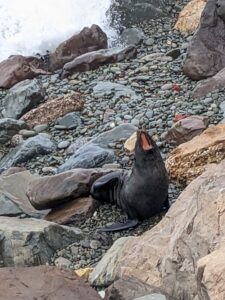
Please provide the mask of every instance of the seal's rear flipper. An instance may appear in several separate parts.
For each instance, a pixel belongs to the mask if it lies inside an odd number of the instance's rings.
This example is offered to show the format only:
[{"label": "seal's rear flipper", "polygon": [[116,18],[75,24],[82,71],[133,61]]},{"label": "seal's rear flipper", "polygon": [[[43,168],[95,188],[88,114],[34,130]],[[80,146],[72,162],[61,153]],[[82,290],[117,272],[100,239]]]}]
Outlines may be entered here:
[{"label": "seal's rear flipper", "polygon": [[136,227],[139,223],[140,222],[136,219],[129,219],[124,223],[116,223],[109,226],[107,226],[98,230],[98,231],[103,232],[113,232],[120,231],[131,228]]}]

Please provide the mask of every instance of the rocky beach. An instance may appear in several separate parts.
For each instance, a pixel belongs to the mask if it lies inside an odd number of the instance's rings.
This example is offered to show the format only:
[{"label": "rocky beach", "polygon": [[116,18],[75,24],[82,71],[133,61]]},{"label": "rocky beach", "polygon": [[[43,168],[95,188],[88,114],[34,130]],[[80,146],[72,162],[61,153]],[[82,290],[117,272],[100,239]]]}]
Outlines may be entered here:
[{"label": "rocky beach", "polygon": [[[114,47],[108,51],[104,33],[96,26],[83,32],[84,36],[91,36],[86,52],[75,50],[80,53],[69,60],[75,52],[65,52],[65,45],[73,47],[73,38],[55,52],[41,58],[34,64],[34,60],[21,63],[21,58],[13,60],[0,63],[0,99],[0,224],[0,270],[16,267],[30,267],[42,265],[54,269],[56,276],[65,276],[56,272],[54,266],[70,270],[74,276],[82,270],[94,270],[88,281],[98,290],[104,290],[114,282],[114,288],[107,288],[105,299],[117,300],[152,299],[200,299],[224,300],[223,291],[214,291],[215,283],[210,285],[197,264],[216,251],[222,251],[224,234],[223,218],[224,180],[225,137],[225,108],[223,76],[215,77],[225,66],[221,61],[221,67],[212,74],[202,74],[205,68],[187,69],[191,61],[197,60],[189,49],[194,49],[193,42],[202,34],[201,27],[181,30],[176,25],[180,13],[187,1],[170,1],[165,3],[158,1],[153,10],[154,18],[148,14],[138,18],[138,5],[135,19],[124,18],[125,7],[118,8],[120,21],[117,40],[113,41]],[[170,209],[142,222],[136,228],[114,233],[99,233],[98,229],[108,224],[126,220],[126,214],[113,204],[100,204],[89,196],[90,186],[98,177],[118,169],[131,169],[134,159],[134,139],[129,139],[139,129],[146,129],[157,143],[170,176],[169,195]],[[219,208],[212,208],[206,190],[210,194],[214,190],[214,201],[220,203],[218,227],[216,231],[212,212]],[[127,283],[127,291],[136,285],[136,291],[126,295],[122,290]],[[97,294],[87,297],[81,293],[79,299],[99,299]],[[210,217],[212,227],[203,226],[203,219]],[[110,12],[113,26],[115,9],[113,4]],[[216,1],[208,0],[207,5],[215,8]],[[209,15],[205,7],[201,22]],[[154,293],[156,298],[139,298]],[[24,71],[20,69],[11,69],[22,64]],[[51,276],[51,271],[44,271],[45,276]],[[193,278],[198,270],[198,283]],[[196,79],[205,79],[203,86]],[[221,33],[225,25],[218,25]],[[204,200],[212,210],[205,208]],[[61,299],[58,295],[48,299]],[[117,279],[125,281],[116,285]],[[214,79],[216,83],[208,89]],[[81,43],[76,36],[75,43]]]}]

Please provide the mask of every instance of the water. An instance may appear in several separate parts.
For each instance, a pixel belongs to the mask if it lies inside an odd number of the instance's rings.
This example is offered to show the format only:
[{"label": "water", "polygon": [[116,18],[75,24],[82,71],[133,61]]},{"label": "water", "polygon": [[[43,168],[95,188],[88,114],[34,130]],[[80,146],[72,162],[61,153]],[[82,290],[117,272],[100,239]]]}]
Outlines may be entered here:
[{"label": "water", "polygon": [[98,24],[107,34],[112,41],[116,34],[110,27],[105,14],[110,5],[111,0],[0,0],[0,61],[13,54],[32,55],[38,53],[44,53],[48,50],[53,51],[58,44],[71,36],[76,32],[80,31],[83,27]]}]

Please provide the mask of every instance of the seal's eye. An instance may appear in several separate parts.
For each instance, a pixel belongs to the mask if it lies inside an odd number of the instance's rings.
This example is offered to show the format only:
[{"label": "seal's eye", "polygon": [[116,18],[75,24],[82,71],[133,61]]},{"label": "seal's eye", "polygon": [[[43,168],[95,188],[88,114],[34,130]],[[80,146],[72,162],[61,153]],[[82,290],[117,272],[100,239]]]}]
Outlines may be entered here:
[{"label": "seal's eye", "polygon": [[141,133],[141,141],[142,149],[145,151],[151,150],[153,147],[150,140],[146,135],[145,133]]}]

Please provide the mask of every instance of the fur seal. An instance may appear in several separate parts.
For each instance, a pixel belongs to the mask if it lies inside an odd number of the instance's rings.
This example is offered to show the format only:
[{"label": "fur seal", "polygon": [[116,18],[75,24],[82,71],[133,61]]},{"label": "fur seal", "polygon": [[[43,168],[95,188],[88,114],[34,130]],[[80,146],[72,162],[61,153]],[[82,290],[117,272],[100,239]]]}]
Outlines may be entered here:
[{"label": "fur seal", "polygon": [[128,214],[128,220],[124,223],[117,223],[106,227],[100,230],[103,231],[117,231],[126,229],[138,225],[139,221],[146,219],[160,212],[163,206],[169,208],[168,195],[168,177],[166,169],[159,150],[155,142],[146,131],[141,130],[137,132],[137,140],[135,146],[135,161],[131,172],[125,170],[121,171],[116,171],[101,177],[93,183],[90,192],[93,198],[102,202],[108,202],[117,204],[120,208]]}]

